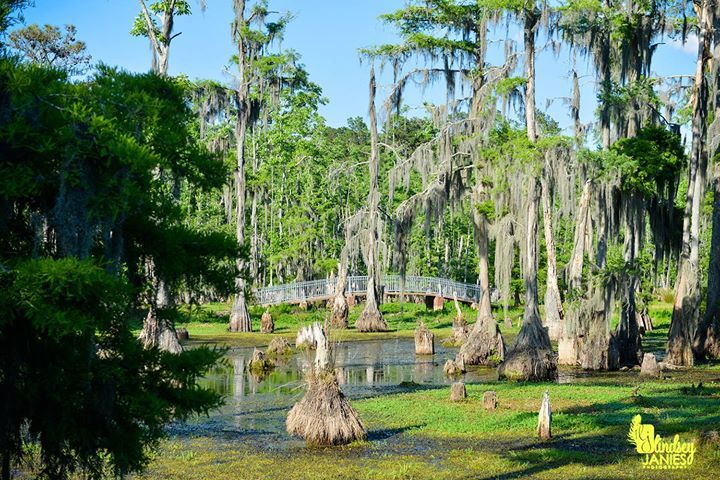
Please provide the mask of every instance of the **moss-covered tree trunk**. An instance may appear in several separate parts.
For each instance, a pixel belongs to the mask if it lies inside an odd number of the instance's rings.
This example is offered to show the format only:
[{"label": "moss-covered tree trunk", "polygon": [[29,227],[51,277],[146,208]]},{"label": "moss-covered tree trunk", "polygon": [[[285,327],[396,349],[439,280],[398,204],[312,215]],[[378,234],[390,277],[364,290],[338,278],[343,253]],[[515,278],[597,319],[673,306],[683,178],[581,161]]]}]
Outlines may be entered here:
[{"label": "moss-covered tree trunk", "polygon": [[481,296],[478,306],[477,321],[471,330],[465,343],[461,346],[460,353],[465,364],[471,365],[484,364],[494,364],[504,359],[505,347],[504,340],[498,326],[493,317],[491,308],[488,255],[488,224],[486,216],[480,211],[481,199],[481,180],[477,179],[472,199],[473,209],[473,222],[476,246],[478,253],[479,276],[478,278]]},{"label": "moss-covered tree trunk", "polygon": [[[146,348],[157,347],[163,351],[178,353],[183,350],[178,340],[172,323],[167,320],[160,319],[158,315],[158,309],[170,309],[173,304],[173,298],[171,294],[171,287],[165,279],[156,274],[154,261],[148,258],[148,270],[152,276],[150,280],[152,291],[149,303],[148,313],[143,323],[143,328],[139,336],[140,340]],[[146,25],[146,30],[151,43],[152,51],[152,71],[158,75],[166,76],[169,65],[169,52],[173,37],[174,19],[175,12],[173,3],[166,5],[162,13],[160,35],[155,30],[155,26],[144,0],[140,0],[141,12]],[[179,190],[174,187],[173,192],[176,201],[179,196]],[[174,183],[179,184],[178,179],[173,179]],[[155,174],[161,176],[159,169]]]},{"label": "moss-covered tree trunk", "polygon": [[537,248],[539,189],[536,178],[530,177],[527,195],[527,216],[525,220],[525,258],[523,263],[525,287],[525,303],[523,324],[515,342],[506,354],[504,362],[499,366],[499,374],[501,378],[526,381],[541,381],[555,378],[557,374],[557,364],[555,355],[552,350],[551,342],[546,329],[541,325],[538,303],[537,268]]},{"label": "moss-covered tree trunk", "polygon": [[714,181],[714,194],[712,216],[712,231],[708,272],[708,282],[707,289],[706,310],[702,321],[698,327],[694,340],[693,347],[695,358],[700,360],[707,359],[720,359],[720,353],[720,178],[716,177]]},{"label": "moss-covered tree trunk", "polygon": [[172,294],[166,282],[160,280],[155,270],[155,264],[151,258],[146,261],[146,275],[151,283],[151,287],[148,300],[148,312],[143,322],[143,328],[139,336],[140,342],[147,348],[157,347],[162,351],[166,351],[172,353],[179,353],[184,350],[178,339],[173,325],[169,320],[161,317],[158,313],[170,308],[173,303]]},{"label": "moss-covered tree trunk", "polygon": [[[524,225],[525,243],[523,269],[525,285],[525,305],[523,325],[514,344],[509,350],[499,368],[499,377],[519,380],[540,381],[555,378],[557,374],[557,362],[547,330],[543,326],[539,314],[537,273],[538,267],[538,209],[540,202],[539,182],[531,173],[528,177],[527,202],[523,209],[526,214]],[[525,72],[527,79],[525,93],[527,139],[533,142],[537,141],[537,134],[535,114],[535,29],[539,19],[539,13],[533,4],[532,9],[525,9],[524,15]]]},{"label": "moss-covered tree trunk", "polygon": [[555,244],[553,232],[552,196],[549,190],[549,185],[544,176],[541,185],[542,191],[543,217],[543,230],[546,247],[547,263],[546,291],[544,299],[545,315],[543,324],[548,330],[551,340],[558,340],[561,336],[563,316],[563,310],[557,275],[557,264],[555,250]]},{"label": "moss-covered tree trunk", "polygon": [[[233,38],[237,46],[238,85],[235,95],[235,99],[237,107],[237,115],[234,133],[236,146],[236,167],[234,173],[236,216],[236,238],[239,249],[245,245],[245,206],[246,202],[245,153],[245,146],[249,114],[249,88],[248,55],[244,29],[248,26],[245,17],[245,0],[235,0],[233,4],[235,16],[233,27]],[[252,330],[251,320],[247,306],[246,291],[246,261],[240,254],[236,260],[235,295],[230,317],[229,331],[234,332],[248,332]]]},{"label": "moss-covered tree trunk", "polygon": [[342,329],[347,328],[348,324],[349,306],[345,294],[347,281],[348,265],[348,261],[347,246],[345,246],[341,253],[341,259],[338,268],[338,276],[335,288],[332,306],[332,312],[330,324],[334,328]]},{"label": "moss-covered tree trunk", "polygon": [[524,11],[524,34],[525,72],[526,79],[525,90],[525,107],[526,129],[528,138],[531,142],[535,142],[537,138],[536,105],[535,100],[535,38],[536,28],[540,15],[533,2],[532,6]]},{"label": "moss-covered tree trunk", "polygon": [[[715,168],[712,214],[712,227],[706,303],[706,310],[702,320],[697,329],[693,343],[695,360],[720,359],[720,176]],[[714,78],[714,94],[713,98],[714,110],[714,120],[709,128],[708,137],[708,154],[711,158],[717,155],[719,146],[718,133],[720,126],[720,62],[714,61],[712,67],[711,78]],[[720,58],[720,11],[716,11],[712,17],[714,51],[713,56],[714,60]]]},{"label": "moss-covered tree trunk", "polygon": [[710,44],[713,18],[710,1],[705,0],[695,5],[699,30],[698,37],[699,41],[693,95],[692,146],[691,151],[688,186],[683,225],[683,240],[676,284],[676,295],[668,340],[666,362],[678,365],[694,365],[692,346],[698,322],[700,297],[699,272],[699,239],[701,215],[701,208],[704,198],[707,164],[708,159],[705,144],[707,129],[709,88],[706,73],[708,62],[711,57]]},{"label": "moss-covered tree trunk", "polygon": [[624,226],[623,247],[623,255],[628,271],[620,274],[619,283],[619,289],[621,305],[620,319],[615,334],[621,364],[628,365],[640,365],[642,357],[641,339],[637,320],[636,293],[641,282],[635,271],[635,264],[640,253],[641,244],[645,225],[645,201],[641,194],[634,192],[625,192],[622,202],[622,214]]},{"label": "moss-covered tree trunk", "polygon": [[367,271],[368,275],[366,304],[356,324],[356,328],[360,331],[366,332],[387,330],[387,325],[379,309],[380,301],[380,266],[378,256],[378,218],[379,196],[378,176],[379,172],[379,157],[377,124],[375,104],[376,85],[374,65],[370,71],[369,94],[369,108],[371,143],[371,153],[369,165],[370,179],[370,189],[368,197],[367,261]]}]

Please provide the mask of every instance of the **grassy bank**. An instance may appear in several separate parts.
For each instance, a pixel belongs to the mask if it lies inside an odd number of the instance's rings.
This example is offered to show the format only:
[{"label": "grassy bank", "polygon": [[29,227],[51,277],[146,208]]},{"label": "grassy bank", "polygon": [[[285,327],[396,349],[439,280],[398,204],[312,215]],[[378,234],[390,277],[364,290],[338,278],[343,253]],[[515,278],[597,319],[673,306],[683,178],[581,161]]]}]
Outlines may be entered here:
[{"label": "grassy bank", "polygon": [[[331,314],[327,308],[320,306],[312,306],[307,310],[291,305],[280,305],[269,308],[275,324],[275,333],[271,335],[257,332],[245,333],[232,333],[227,331],[229,317],[230,305],[223,303],[210,303],[185,309],[183,317],[177,323],[178,327],[187,328],[193,342],[248,346],[266,345],[273,335],[282,335],[293,342],[299,328],[314,322],[322,322]],[[332,338],[339,341],[355,341],[359,340],[393,338],[398,336],[411,337],[418,321],[423,321],[435,334],[437,339],[443,339],[451,335],[452,325],[456,312],[452,302],[446,302],[443,310],[439,311],[428,310],[423,304],[393,302],[382,304],[381,309],[389,327],[388,332],[376,333],[362,333],[355,330],[354,325],[363,308],[362,304],[351,307],[349,317],[350,329],[332,331]],[[514,325],[512,329],[503,329],[504,333],[514,336],[518,332],[517,320],[522,314],[521,309],[512,309],[509,313]],[[259,330],[260,318],[264,311],[263,307],[253,306],[250,310],[254,330]],[[470,323],[474,323],[477,312],[466,305],[460,305],[464,318]]]},{"label": "grassy bank", "polygon": [[[575,385],[499,383],[468,385],[468,401],[460,403],[449,402],[449,388],[410,387],[407,392],[354,402],[371,433],[368,441],[341,448],[309,449],[299,446],[283,452],[244,446],[242,440],[236,442],[194,438],[167,442],[144,478],[240,479],[422,479],[515,478],[528,477],[545,479],[594,478],[711,478],[720,466],[720,451],[716,445],[701,444],[699,437],[702,431],[720,428],[719,402],[720,386],[709,380],[720,375],[720,369],[705,367],[688,376],[683,373],[665,381],[645,382],[613,374],[602,375],[595,381]],[[643,415],[643,423],[654,423],[657,433],[668,439],[677,433],[685,440],[695,440],[699,449],[692,467],[685,470],[642,470],[640,457],[626,439],[631,418],[637,414]],[[547,389],[550,393],[553,409],[553,439],[540,442],[534,434],[541,395]],[[482,392],[492,389],[497,392],[499,405],[495,411],[486,411],[482,404]],[[705,378],[705,387],[696,393],[686,388],[697,378]]]},{"label": "grassy bank", "polygon": [[[230,303],[209,303],[203,305],[184,308],[183,313],[176,325],[188,329],[192,343],[218,344],[242,346],[266,346],[274,335],[284,336],[292,342],[300,328],[315,322],[322,322],[331,314],[327,308],[317,305],[312,305],[306,310],[294,305],[281,305],[273,306],[269,309],[275,324],[275,334],[259,334],[260,317],[265,310],[259,306],[251,306],[250,311],[254,332],[246,333],[228,333]],[[388,332],[374,333],[361,333],[354,329],[354,325],[363,308],[362,303],[351,307],[349,317],[349,328],[345,330],[336,330],[332,332],[332,339],[339,341],[355,341],[401,337],[412,337],[417,321],[423,321],[440,341],[452,335],[452,323],[457,311],[452,302],[445,302],[444,309],[439,311],[428,310],[423,304],[391,302],[380,306],[389,328]],[[655,323],[656,330],[648,333],[643,342],[653,350],[663,350],[671,317],[671,303],[657,302],[649,306],[649,312]],[[495,316],[508,344],[512,341],[519,331],[523,311],[521,307],[509,309],[508,316],[512,322],[512,328],[504,327],[502,309],[494,307]],[[469,324],[474,324],[477,312],[469,306],[461,304],[460,308],[464,317]],[[614,327],[618,320],[617,315],[612,322]]]}]

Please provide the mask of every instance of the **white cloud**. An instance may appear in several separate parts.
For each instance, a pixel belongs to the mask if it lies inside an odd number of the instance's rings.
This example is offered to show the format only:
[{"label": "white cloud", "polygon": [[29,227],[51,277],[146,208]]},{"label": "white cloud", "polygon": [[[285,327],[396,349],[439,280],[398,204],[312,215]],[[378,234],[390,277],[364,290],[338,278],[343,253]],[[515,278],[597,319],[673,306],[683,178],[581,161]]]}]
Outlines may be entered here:
[{"label": "white cloud", "polygon": [[673,39],[667,42],[669,46],[684,53],[689,55],[696,56],[698,49],[698,37],[694,34],[690,34],[686,39],[685,44],[682,43],[681,39]]}]

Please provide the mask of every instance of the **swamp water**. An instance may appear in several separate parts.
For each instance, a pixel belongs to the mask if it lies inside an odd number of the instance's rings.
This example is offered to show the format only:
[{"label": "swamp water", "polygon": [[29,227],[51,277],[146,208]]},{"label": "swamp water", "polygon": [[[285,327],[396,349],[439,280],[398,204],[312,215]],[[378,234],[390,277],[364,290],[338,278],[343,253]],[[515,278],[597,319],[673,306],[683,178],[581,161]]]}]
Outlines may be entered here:
[{"label": "swamp water", "polygon": [[[225,404],[208,415],[170,426],[170,436],[191,437],[199,436],[213,438],[221,442],[236,441],[258,446],[264,450],[280,450],[304,445],[303,441],[289,436],[285,430],[285,419],[292,405],[304,395],[302,372],[314,357],[315,351],[296,352],[280,361],[274,370],[262,378],[248,372],[247,365],[253,351],[253,347],[238,347],[229,349],[222,364],[213,369],[202,382],[203,386],[209,387],[224,396]],[[448,387],[453,381],[461,380],[467,383],[483,383],[497,380],[496,368],[469,367],[468,372],[455,379],[445,377],[443,371],[445,360],[455,357],[458,347],[445,347],[436,342],[436,353],[432,356],[415,356],[414,341],[410,338],[346,342],[334,345],[335,365],[342,391],[352,400],[401,392],[414,388]],[[573,370],[560,372],[559,383],[582,381],[590,377],[587,373]],[[369,431],[370,439],[377,440],[396,435]],[[592,374],[595,379],[604,374]]]},{"label": "swamp water", "polygon": [[[277,362],[277,367],[262,378],[250,373],[246,367],[254,349],[250,347],[237,347],[228,350],[222,365],[215,367],[201,383],[224,396],[225,405],[205,416],[175,424],[170,429],[170,435],[213,437],[224,440],[232,439],[262,445],[264,449],[283,448],[292,445],[305,445],[301,440],[290,437],[285,430],[285,419],[292,405],[304,395],[303,371],[314,357],[315,351],[296,351]],[[415,356],[413,338],[392,339],[344,342],[333,346],[336,373],[343,393],[352,400],[404,391],[415,384],[423,387],[446,386],[457,380],[444,377],[443,366],[447,359],[454,358],[458,348],[436,344],[436,353],[432,356]],[[467,382],[484,382],[497,380],[495,368],[471,368],[461,379]]]}]

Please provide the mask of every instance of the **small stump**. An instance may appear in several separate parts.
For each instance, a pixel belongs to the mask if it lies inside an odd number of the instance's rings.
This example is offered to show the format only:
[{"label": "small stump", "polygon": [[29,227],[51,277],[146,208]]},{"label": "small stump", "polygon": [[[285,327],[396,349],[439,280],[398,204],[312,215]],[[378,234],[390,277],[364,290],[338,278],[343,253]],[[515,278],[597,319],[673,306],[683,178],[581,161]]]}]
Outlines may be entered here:
[{"label": "small stump", "polygon": [[537,431],[539,437],[543,440],[547,440],[551,438],[551,418],[552,420],[550,401],[549,396],[549,392],[546,390],[543,395],[541,406],[539,412]]},{"label": "small stump", "polygon": [[444,374],[449,377],[454,377],[459,375],[463,372],[460,367],[454,360],[448,359],[444,366]]},{"label": "small stump", "polygon": [[261,317],[261,333],[265,333],[265,334],[274,332],[274,322],[268,308]]},{"label": "small stump", "polygon": [[322,328],[318,322],[316,322],[311,325],[300,328],[297,335],[295,345],[297,349],[303,349],[312,350],[316,349],[318,339],[322,333]]},{"label": "small stump", "polygon": [[270,357],[279,357],[289,355],[293,352],[290,344],[288,340],[283,337],[276,337],[271,340],[266,350],[265,356]]},{"label": "small stump", "polygon": [[416,355],[434,355],[434,334],[428,330],[423,321],[421,321],[414,333],[415,347],[415,351]]},{"label": "small stump", "polygon": [[309,306],[307,301],[301,301],[298,306],[298,308],[302,311],[307,311],[309,308]]},{"label": "small stump", "polygon": [[457,352],[455,360],[455,364],[462,374],[466,372],[464,357],[460,352]]},{"label": "small stump", "polygon": [[707,431],[701,432],[699,439],[701,444],[706,445],[712,446],[712,447],[716,448],[720,447],[720,432],[713,430],[711,431]]},{"label": "small stump", "polygon": [[441,296],[435,296],[433,302],[433,310],[436,311],[442,311],[444,308],[445,299]]},{"label": "small stump", "polygon": [[273,366],[272,362],[269,361],[261,350],[255,349],[253,352],[251,359],[248,365],[250,372],[258,374],[262,374],[272,370]]},{"label": "small stump", "polygon": [[486,391],[483,395],[483,405],[486,410],[493,410],[497,408],[497,395],[495,391]]},{"label": "small stump", "polygon": [[177,328],[176,331],[176,336],[179,341],[188,341],[189,339],[189,334],[187,329],[185,328]]},{"label": "small stump", "polygon": [[658,378],[660,377],[660,368],[657,362],[654,354],[649,353],[645,353],[643,359],[641,367],[640,375],[643,376]]},{"label": "small stump", "polygon": [[451,385],[450,394],[450,400],[456,402],[465,400],[467,396],[465,384],[462,382],[456,382]]},{"label": "small stump", "polygon": [[356,299],[355,295],[349,294],[351,295],[346,295],[346,300],[349,307],[355,306],[357,302],[356,303]]}]

